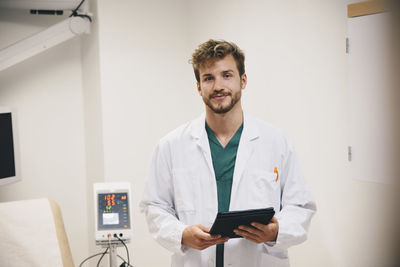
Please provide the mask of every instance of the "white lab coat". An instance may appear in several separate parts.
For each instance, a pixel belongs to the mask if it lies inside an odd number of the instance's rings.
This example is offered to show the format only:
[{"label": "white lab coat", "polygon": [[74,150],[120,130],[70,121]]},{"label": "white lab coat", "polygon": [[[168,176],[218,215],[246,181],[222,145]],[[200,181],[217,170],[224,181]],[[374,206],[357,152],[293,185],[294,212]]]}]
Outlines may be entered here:
[{"label": "white lab coat", "polygon": [[[316,209],[310,193],[305,186],[292,145],[281,131],[265,123],[244,115],[244,126],[238,149],[233,179],[230,206],[230,211],[237,210],[274,207],[279,224],[279,231],[276,243],[257,244],[241,238],[232,239],[225,243],[224,266],[239,267],[290,266],[286,248],[305,241],[310,220]],[[217,190],[210,149],[205,126],[205,115],[180,127],[161,139],[155,151],[146,188],[140,206],[146,217],[150,233],[163,246],[174,253],[172,257],[172,267],[215,267],[216,247],[213,246],[201,251],[189,248],[181,244],[182,231],[189,225],[200,224],[211,226],[217,214]],[[273,172],[276,166],[279,177]]]}]

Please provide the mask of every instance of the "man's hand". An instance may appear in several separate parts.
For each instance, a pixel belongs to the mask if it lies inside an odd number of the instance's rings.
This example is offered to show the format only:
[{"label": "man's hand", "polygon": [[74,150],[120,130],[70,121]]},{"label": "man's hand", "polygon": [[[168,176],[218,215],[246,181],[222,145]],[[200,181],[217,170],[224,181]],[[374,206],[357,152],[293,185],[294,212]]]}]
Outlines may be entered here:
[{"label": "man's hand", "polygon": [[195,249],[202,250],[207,248],[213,245],[220,244],[224,243],[230,239],[226,237],[222,237],[219,235],[211,235],[207,232],[209,232],[210,228],[199,224],[197,225],[192,225],[185,228],[182,235],[182,244]]},{"label": "man's hand", "polygon": [[278,221],[274,215],[269,224],[266,225],[254,222],[250,224],[253,226],[246,226],[242,225],[237,228],[239,229],[235,229],[234,232],[238,235],[242,236],[246,239],[256,243],[262,243],[272,241],[276,241],[278,233],[279,226]]}]

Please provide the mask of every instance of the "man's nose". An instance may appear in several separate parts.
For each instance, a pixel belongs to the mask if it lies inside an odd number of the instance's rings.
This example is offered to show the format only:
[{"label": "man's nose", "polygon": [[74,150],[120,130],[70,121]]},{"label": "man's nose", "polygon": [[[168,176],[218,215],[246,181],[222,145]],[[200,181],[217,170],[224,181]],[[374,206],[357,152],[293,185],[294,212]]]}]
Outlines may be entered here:
[{"label": "man's nose", "polygon": [[224,87],[223,80],[221,78],[217,77],[214,79],[213,90],[216,91],[220,91],[224,89]]}]

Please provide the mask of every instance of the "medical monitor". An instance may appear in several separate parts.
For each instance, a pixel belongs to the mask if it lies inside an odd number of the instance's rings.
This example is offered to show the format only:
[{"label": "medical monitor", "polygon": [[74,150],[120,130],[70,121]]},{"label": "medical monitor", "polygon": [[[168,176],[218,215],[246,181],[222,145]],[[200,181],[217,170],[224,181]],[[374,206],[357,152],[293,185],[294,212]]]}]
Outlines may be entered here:
[{"label": "medical monitor", "polygon": [[130,205],[131,192],[129,183],[96,183],[94,186],[95,212],[95,238],[97,244],[108,244],[109,242],[118,243],[122,240],[125,242],[129,242],[132,235],[132,223]]},{"label": "medical monitor", "polygon": [[4,107],[0,107],[0,185],[4,185],[20,180],[19,167],[19,161],[17,135],[15,113],[9,109]]}]

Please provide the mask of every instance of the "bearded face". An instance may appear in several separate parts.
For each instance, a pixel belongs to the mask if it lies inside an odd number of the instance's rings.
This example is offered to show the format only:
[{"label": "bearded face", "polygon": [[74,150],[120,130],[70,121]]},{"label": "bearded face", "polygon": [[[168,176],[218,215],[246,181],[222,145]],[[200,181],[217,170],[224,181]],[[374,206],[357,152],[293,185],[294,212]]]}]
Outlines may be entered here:
[{"label": "bearded face", "polygon": [[240,100],[241,98],[241,90],[245,88],[246,82],[246,78],[245,73],[240,77],[236,63],[236,62],[231,54],[225,57],[217,60],[205,66],[199,70],[200,74],[200,81],[198,84],[198,91],[207,107],[216,114],[223,114],[231,111]]}]

